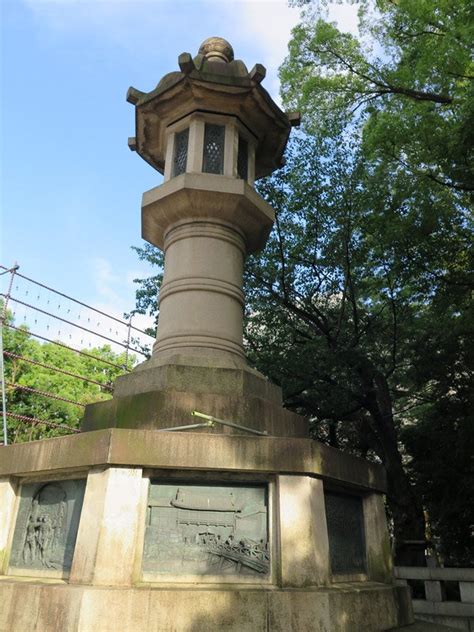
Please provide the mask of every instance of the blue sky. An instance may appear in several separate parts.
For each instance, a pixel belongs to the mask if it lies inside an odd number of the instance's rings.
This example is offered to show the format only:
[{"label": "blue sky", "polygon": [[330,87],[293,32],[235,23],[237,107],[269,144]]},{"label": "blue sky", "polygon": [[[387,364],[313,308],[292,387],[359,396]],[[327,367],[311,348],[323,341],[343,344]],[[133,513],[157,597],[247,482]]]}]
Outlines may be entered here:
[{"label": "blue sky", "polygon": [[[0,262],[8,266],[17,260],[23,273],[117,316],[135,307],[133,278],[150,272],[129,247],[140,244],[140,204],[142,192],[160,184],[161,176],[127,147],[127,138],[134,135],[134,108],[124,100],[129,85],[149,92],[164,74],[177,68],[177,56],[184,51],[195,54],[201,42],[210,35],[224,36],[232,43],[236,57],[244,60],[250,69],[257,61],[266,65],[268,72],[264,85],[278,100],[277,69],[285,57],[291,29],[298,21],[299,9],[288,8],[286,0],[235,1],[135,0],[1,0],[2,109],[1,114],[1,190],[2,234]],[[349,30],[355,23],[355,7],[336,6],[330,14]]]}]

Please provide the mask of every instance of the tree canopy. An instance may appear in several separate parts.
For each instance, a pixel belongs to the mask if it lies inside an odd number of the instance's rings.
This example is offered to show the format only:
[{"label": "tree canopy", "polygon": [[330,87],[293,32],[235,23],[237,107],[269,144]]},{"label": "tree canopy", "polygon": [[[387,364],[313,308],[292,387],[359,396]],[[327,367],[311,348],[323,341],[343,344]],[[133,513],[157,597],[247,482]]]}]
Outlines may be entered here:
[{"label": "tree canopy", "polygon": [[[282,175],[266,185],[270,196],[277,199],[281,190],[295,193],[287,208],[297,209],[313,179],[304,164],[318,163],[316,188],[326,181],[345,186],[346,196],[338,196],[339,185],[326,192],[338,208],[331,218],[352,211],[351,231],[343,233],[339,245],[350,242],[344,256],[328,241],[332,270],[339,270],[339,286],[330,293],[337,309],[326,329],[336,335],[339,348],[344,322],[352,332],[354,342],[342,345],[352,358],[338,358],[337,376],[345,381],[344,365],[352,366],[356,351],[385,377],[385,386],[376,377],[372,384],[375,399],[386,404],[385,421],[392,429],[374,423],[373,411],[363,406],[380,441],[381,431],[397,445],[409,483],[414,483],[436,533],[443,538],[445,555],[472,560],[474,547],[469,532],[474,516],[465,510],[474,491],[469,481],[474,430],[468,389],[472,382],[472,256],[471,193],[473,188],[472,135],[474,117],[471,6],[465,1],[368,0],[359,4],[359,36],[344,33],[323,18],[314,3],[309,2],[302,23],[294,29],[288,56],[280,72],[285,106],[301,109],[305,132],[313,139],[314,150],[304,152],[298,144],[298,160],[290,165],[291,175]],[[389,498],[400,539],[420,537],[419,506],[400,508],[403,498]],[[320,193],[312,198],[311,222],[317,222],[322,198]],[[446,502],[455,478],[460,494],[447,512]],[[463,506],[464,523],[453,528],[455,515]],[[389,480],[394,477],[383,450],[375,450],[388,468]],[[335,174],[330,161],[335,158],[346,178]],[[338,423],[346,417],[343,409],[336,407]],[[320,422],[325,415],[306,407]],[[333,388],[337,406],[344,401]],[[396,480],[397,493],[403,489],[402,480]],[[371,436],[366,427],[362,437]],[[336,219],[342,231],[345,223]]]},{"label": "tree canopy", "polygon": [[301,109],[306,128],[315,134],[336,134],[351,125],[360,128],[364,151],[369,159],[394,169],[400,169],[416,178],[428,179],[459,193],[473,192],[474,186],[473,168],[474,112],[473,88],[474,68],[472,54],[474,29],[471,3],[465,0],[363,0],[359,4],[359,37],[342,32],[333,24],[322,19],[314,2],[299,2],[309,6],[301,23],[293,30],[288,56],[280,71],[283,96],[286,104]]},{"label": "tree canopy", "polygon": [[[304,137],[291,144],[286,168],[260,185],[260,191],[276,210],[276,225],[263,254],[250,258],[246,270],[246,290],[248,299],[247,336],[251,361],[284,389],[285,405],[312,418],[314,436],[333,445],[382,462],[388,470],[389,503],[398,542],[425,538],[423,511],[429,494],[433,498],[430,515],[435,532],[442,501],[436,501],[438,489],[449,495],[448,480],[453,483],[452,459],[462,488],[461,472],[468,473],[474,436],[468,402],[472,360],[469,311],[470,292],[466,280],[466,252],[471,238],[463,217],[442,195],[432,197],[437,225],[429,234],[400,191],[396,193],[375,177],[361,154],[346,144]],[[450,445],[430,435],[431,422],[449,431]],[[435,466],[428,459],[418,460],[422,447],[428,448]],[[469,537],[468,521],[462,526],[465,548]],[[455,417],[447,421],[441,413],[452,407]],[[418,191],[413,181],[410,190],[416,200]],[[457,426],[464,431],[454,442]],[[467,501],[459,495],[459,506]]]}]

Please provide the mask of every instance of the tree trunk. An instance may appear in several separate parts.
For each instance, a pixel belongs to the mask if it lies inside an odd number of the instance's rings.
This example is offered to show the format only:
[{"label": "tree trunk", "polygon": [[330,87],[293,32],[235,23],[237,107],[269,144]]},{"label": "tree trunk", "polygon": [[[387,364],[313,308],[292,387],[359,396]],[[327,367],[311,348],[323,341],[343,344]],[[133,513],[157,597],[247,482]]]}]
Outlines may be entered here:
[{"label": "tree trunk", "polygon": [[381,452],[380,456],[386,469],[388,482],[387,499],[394,523],[394,540],[395,564],[411,566],[425,565],[425,523],[422,503],[415,493],[403,466],[402,459],[399,449],[397,431],[393,420],[392,403],[387,381],[384,375],[371,368],[368,372],[366,367],[361,375],[365,386],[366,404],[380,444]]},{"label": "tree trunk", "polygon": [[386,458],[384,463],[387,472],[388,486],[387,500],[392,515],[394,526],[394,550],[395,564],[406,566],[425,566],[425,526],[422,502],[416,495],[402,466],[400,454],[394,455],[386,453]]}]

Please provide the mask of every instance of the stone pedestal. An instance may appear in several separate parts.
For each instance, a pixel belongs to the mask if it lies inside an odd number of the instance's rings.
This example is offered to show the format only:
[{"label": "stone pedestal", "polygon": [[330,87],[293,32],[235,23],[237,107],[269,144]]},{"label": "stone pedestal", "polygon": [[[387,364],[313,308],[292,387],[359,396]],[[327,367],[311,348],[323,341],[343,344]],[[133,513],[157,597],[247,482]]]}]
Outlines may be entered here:
[{"label": "stone pedestal", "polygon": [[[191,411],[195,410],[276,436],[308,437],[308,422],[303,418],[282,407],[281,389],[249,367],[230,368],[218,366],[213,360],[175,354],[170,360],[172,364],[160,364],[161,360],[159,354],[130,373],[117,379],[113,400],[87,405],[81,430],[88,431],[111,427],[122,428],[165,429],[196,423]],[[233,434],[237,431],[221,425],[205,429],[200,432]]]},{"label": "stone pedestal", "polygon": [[[326,632],[382,631],[412,622],[406,588],[393,585],[383,510],[384,474],[383,469],[304,438],[233,436],[150,430],[112,429],[0,448],[0,471],[3,506],[0,541],[6,544],[0,579],[0,630],[11,632],[92,632],[151,630],[189,632],[231,630],[237,632],[311,631]],[[26,546],[26,528],[18,523],[17,514],[23,491],[36,482],[36,490],[52,484],[58,489],[67,480],[84,481],[85,489],[70,570],[44,566],[43,573],[26,564],[20,569],[11,566],[11,559],[24,551],[11,550],[13,541],[21,548]],[[325,510],[327,493],[359,500],[364,528],[364,571],[356,575],[334,573],[330,539],[332,524]],[[215,534],[235,528],[245,542],[239,549],[243,565],[231,559],[236,547],[225,545],[220,554]],[[170,531],[163,541],[168,547],[166,560],[157,548],[151,568],[147,560],[150,544],[163,528]],[[169,546],[179,532],[184,536],[175,545],[181,556],[169,571]],[[162,502],[150,489],[173,489],[172,501]],[[253,555],[247,533],[263,533],[267,543],[255,542]],[[35,521],[46,511],[41,496]],[[207,555],[206,559],[191,557],[197,547]],[[48,559],[56,566],[58,558],[53,547]],[[50,503],[47,510],[51,516],[59,515]],[[221,554],[226,563],[215,564]],[[67,515],[63,515],[63,525],[69,524]]]}]

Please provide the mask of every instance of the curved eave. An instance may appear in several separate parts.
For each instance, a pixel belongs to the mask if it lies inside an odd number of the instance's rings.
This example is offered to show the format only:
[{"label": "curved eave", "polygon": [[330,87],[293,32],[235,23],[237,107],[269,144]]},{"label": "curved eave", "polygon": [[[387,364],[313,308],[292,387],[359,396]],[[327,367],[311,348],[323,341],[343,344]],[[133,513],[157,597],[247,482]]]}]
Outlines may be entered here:
[{"label": "curved eave", "polygon": [[[154,168],[163,174],[164,168],[164,152],[156,151],[156,146],[147,148],[150,142],[146,132],[147,125],[146,119],[153,117],[162,121],[163,127],[174,121],[169,115],[170,102],[175,99],[179,105],[181,91],[184,98],[189,98],[189,93],[209,91],[209,109],[213,111],[212,102],[212,93],[222,100],[216,110],[221,110],[224,98],[232,102],[232,94],[240,103],[226,111],[222,108],[222,114],[232,115],[241,118],[258,139],[256,158],[256,178],[264,177],[283,166],[283,156],[291,128],[291,123],[286,113],[281,110],[268,93],[259,83],[249,78],[235,77],[230,81],[228,76],[205,73],[194,70],[190,74],[178,73],[171,73],[170,81],[145,94],[131,88],[133,99],[129,99],[135,106],[136,148],[137,153]],[[188,112],[177,112],[179,119],[195,110],[195,107],[190,107]],[[251,115],[253,109],[261,114]]]}]

